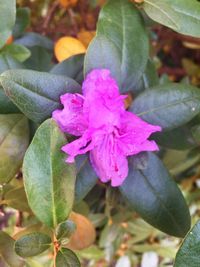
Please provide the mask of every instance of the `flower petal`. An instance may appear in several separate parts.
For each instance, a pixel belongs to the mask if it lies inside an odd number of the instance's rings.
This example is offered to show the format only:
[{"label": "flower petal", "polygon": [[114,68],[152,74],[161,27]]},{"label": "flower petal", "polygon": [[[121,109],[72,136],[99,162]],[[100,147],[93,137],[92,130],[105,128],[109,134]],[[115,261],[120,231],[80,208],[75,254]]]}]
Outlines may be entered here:
[{"label": "flower petal", "polygon": [[62,151],[64,151],[67,155],[68,153],[68,157],[66,161],[66,162],[71,163],[75,161],[75,157],[78,155],[84,154],[94,148],[94,142],[91,142],[91,134],[89,131],[85,131],[85,133],[78,139],[70,143],[69,143],[62,147]]},{"label": "flower petal", "polygon": [[120,120],[120,114],[125,111],[124,102],[124,98],[127,96],[120,96],[119,90],[118,86],[116,82],[110,75],[110,71],[106,69],[95,69],[88,74],[83,84],[83,94],[85,98],[84,107],[84,113],[86,118],[87,116],[90,126],[94,128],[99,128],[106,125],[119,126]]},{"label": "flower petal", "polygon": [[161,131],[161,127],[149,124],[138,117],[134,114],[129,112],[124,112],[121,117],[121,125],[119,133],[118,141],[118,145],[125,155],[133,155],[138,153],[142,151],[151,151],[158,150],[158,147],[154,141],[150,141],[146,140],[150,137],[150,135],[155,132]]},{"label": "flower petal", "polygon": [[83,106],[84,100],[83,96],[82,96],[78,94],[72,94],[68,93],[66,94],[61,96],[60,98],[62,103],[64,107],[63,110],[55,110],[52,115],[53,119],[57,122],[62,131],[76,136],[79,136],[83,134],[87,127],[87,122],[83,114]]},{"label": "flower petal", "polygon": [[101,181],[105,183],[111,180],[111,185],[114,186],[118,186],[122,184],[128,173],[128,162],[125,156],[118,151],[115,142],[112,135],[111,134],[106,136],[105,136],[101,143],[97,146],[93,148],[93,149],[90,153],[90,160],[92,165],[95,170]]}]

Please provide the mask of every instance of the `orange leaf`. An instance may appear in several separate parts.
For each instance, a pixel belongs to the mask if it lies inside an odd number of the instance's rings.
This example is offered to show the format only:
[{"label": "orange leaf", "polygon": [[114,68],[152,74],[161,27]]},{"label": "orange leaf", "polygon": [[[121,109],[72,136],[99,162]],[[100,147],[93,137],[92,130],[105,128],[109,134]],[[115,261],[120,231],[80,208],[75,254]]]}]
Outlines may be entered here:
[{"label": "orange leaf", "polygon": [[95,31],[82,31],[80,32],[79,32],[77,36],[80,41],[86,46],[84,47],[88,47],[89,44],[94,37],[95,35]]},{"label": "orange leaf", "polygon": [[96,232],[94,227],[90,220],[83,216],[83,215],[73,212],[72,212],[69,218],[71,220],[76,224],[76,229],[75,231],[70,238],[70,240],[68,244],[67,245],[68,248],[75,250],[80,250],[86,248],[90,246],[94,243],[96,236]]},{"label": "orange leaf", "polygon": [[86,49],[84,45],[77,39],[72,37],[61,37],[56,43],[54,49],[55,55],[58,61],[60,62],[74,55],[78,54],[85,53]]}]

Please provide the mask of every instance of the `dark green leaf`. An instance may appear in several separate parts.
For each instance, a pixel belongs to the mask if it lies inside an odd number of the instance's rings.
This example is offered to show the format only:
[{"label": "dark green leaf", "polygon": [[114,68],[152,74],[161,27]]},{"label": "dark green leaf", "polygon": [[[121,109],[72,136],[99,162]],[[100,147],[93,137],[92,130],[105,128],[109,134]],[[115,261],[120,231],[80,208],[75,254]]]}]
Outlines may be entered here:
[{"label": "dark green leaf", "polygon": [[76,203],[81,201],[87,194],[95,185],[98,179],[98,178],[95,172],[91,166],[87,156],[83,155],[78,157],[77,157],[76,161],[77,167],[77,176],[75,190],[75,201]]},{"label": "dark green leaf", "polygon": [[2,87],[0,85],[0,114],[7,114],[20,113],[19,109],[13,104],[13,103],[5,94]]},{"label": "dark green leaf", "polygon": [[22,237],[15,242],[15,252],[20,256],[25,258],[26,257],[30,257],[35,256],[43,252],[49,248],[51,248],[50,247],[52,243],[51,239],[48,235],[41,233],[30,233],[32,234],[28,234]]},{"label": "dark green leaf", "polygon": [[0,48],[3,47],[7,40],[11,35],[13,26],[14,26],[16,14],[16,0],[0,0]]},{"label": "dark green leaf", "polygon": [[73,164],[69,164],[65,163],[66,156],[61,150],[62,146],[67,143],[65,136],[59,129],[55,122],[51,118],[42,124],[38,129],[34,137],[32,142],[27,151],[24,159],[23,170],[25,187],[30,207],[38,218],[49,227],[54,227],[66,220],[73,207],[75,179],[75,170]]},{"label": "dark green leaf", "polygon": [[172,84],[160,85],[155,87],[139,95],[135,100],[130,108],[130,110],[139,116],[146,121],[152,124],[161,126],[164,129],[170,129],[178,127],[188,122],[200,112],[200,90],[195,87],[183,84],[179,84],[171,83]]},{"label": "dark green leaf", "polygon": [[78,54],[80,55],[76,55],[69,58],[56,65],[51,69],[50,73],[60,75],[64,75],[71,78],[75,80],[81,84],[83,80],[83,68],[84,54]]},{"label": "dark green leaf", "polygon": [[133,209],[140,214],[142,218],[155,227],[168,234],[180,237],[184,237],[190,227],[190,216],[189,211],[181,192],[176,184],[170,176],[168,172],[160,160],[152,153],[148,153],[148,164],[146,169],[141,170],[134,169],[132,161],[134,158],[130,160],[129,169],[129,174],[125,181],[120,188],[121,192]]},{"label": "dark green leaf", "polygon": [[97,27],[97,37],[94,38],[87,51],[85,59],[85,74],[95,68],[105,68],[110,69],[112,74],[120,86],[121,92],[127,91],[134,88],[144,71],[147,63],[149,50],[148,39],[144,26],[143,20],[139,12],[129,0],[110,0],[101,11]]},{"label": "dark green leaf", "polygon": [[28,146],[29,140],[29,134],[28,121],[26,117],[22,115],[18,114],[12,114],[8,115],[0,115],[0,172],[0,183],[6,183],[13,178],[16,173],[20,169],[25,152]]},{"label": "dark green leaf", "polygon": [[25,68],[24,65],[9,55],[5,54],[0,54],[0,74],[7,70],[12,69],[21,69]]},{"label": "dark green leaf", "polygon": [[13,34],[14,38],[17,38],[21,36],[22,35],[29,24],[30,22],[30,9],[26,7],[22,7],[24,8],[19,8],[17,9],[16,18],[15,27],[14,25]]},{"label": "dark green leaf", "polygon": [[[50,69],[52,65],[51,60],[52,62],[52,56],[45,48],[37,46],[35,46],[30,48],[31,53],[31,57],[28,58],[24,64],[26,67],[26,68],[39,71],[44,71],[48,72]],[[66,76],[68,77],[67,74]]]},{"label": "dark green leaf", "polygon": [[53,50],[53,42],[51,40],[44,36],[36,33],[30,32],[29,33],[25,33],[22,37],[16,40],[15,43],[18,44],[23,45],[29,48],[30,47],[39,46],[49,50]]},{"label": "dark green leaf", "polygon": [[158,145],[171,149],[182,150],[189,149],[195,146],[197,146],[197,142],[196,142],[188,125],[187,125],[168,131],[164,132],[156,133],[152,135],[152,139],[155,140]]},{"label": "dark green leaf", "polygon": [[145,71],[142,77],[144,85],[144,88],[147,89],[151,87],[155,86],[159,84],[159,78],[157,73],[156,68],[153,62],[149,59],[147,63]]},{"label": "dark green leaf", "polygon": [[200,37],[200,3],[196,0],[189,0],[191,1],[183,0],[144,0],[143,7],[148,16],[154,20],[180,33],[193,36]]},{"label": "dark green leaf", "polygon": [[197,267],[199,266],[200,252],[200,221],[198,221],[191,230],[185,238],[176,256],[174,267]]},{"label": "dark green leaf", "polygon": [[[20,113],[19,109],[13,104],[13,103],[5,94],[2,87],[0,85],[0,114],[16,113]],[[23,69],[24,67],[22,64],[10,56],[5,54],[0,54],[0,74],[5,71],[9,69],[19,69],[17,68]]]},{"label": "dark green leaf", "polygon": [[6,93],[9,97],[24,114],[29,118],[35,122],[40,123],[46,119],[46,118],[50,117],[53,111],[61,106],[59,98],[63,94],[67,92],[73,93],[80,90],[80,85],[73,80],[69,78],[62,76],[28,70],[11,70],[3,73],[0,77],[0,81]]},{"label": "dark green leaf", "polygon": [[2,231],[0,231],[0,254],[5,261],[8,265],[8,266],[13,267],[20,267],[24,266],[24,261],[17,255],[16,254],[14,250],[14,240],[6,233]]},{"label": "dark green leaf", "polygon": [[200,125],[196,125],[194,126],[193,126],[191,130],[192,134],[192,136],[198,145],[200,142]]},{"label": "dark green leaf", "polygon": [[24,46],[12,43],[12,44],[7,45],[3,48],[2,53],[8,55],[17,60],[20,62],[22,62],[29,58],[31,54],[29,50],[25,47]]},{"label": "dark green leaf", "polygon": [[81,265],[78,258],[77,257],[75,253],[68,249],[64,248],[62,248],[58,253],[56,257],[56,267],[81,267]]},{"label": "dark green leaf", "polygon": [[69,238],[74,231],[75,231],[76,227],[75,223],[72,221],[68,220],[58,225],[56,229],[56,236],[57,240],[61,240],[64,239]]}]

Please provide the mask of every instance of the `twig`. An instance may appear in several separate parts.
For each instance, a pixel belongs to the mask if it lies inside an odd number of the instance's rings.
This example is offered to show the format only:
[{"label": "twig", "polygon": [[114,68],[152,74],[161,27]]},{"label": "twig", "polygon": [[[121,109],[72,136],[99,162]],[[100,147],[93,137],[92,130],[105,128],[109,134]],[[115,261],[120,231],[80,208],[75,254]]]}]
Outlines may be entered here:
[{"label": "twig", "polygon": [[56,0],[52,5],[50,9],[48,11],[47,15],[45,19],[42,27],[43,31],[43,34],[45,34],[47,29],[49,26],[50,21],[51,21],[53,16],[54,16],[55,13],[57,8],[58,8],[59,4],[58,0],[57,2]]}]

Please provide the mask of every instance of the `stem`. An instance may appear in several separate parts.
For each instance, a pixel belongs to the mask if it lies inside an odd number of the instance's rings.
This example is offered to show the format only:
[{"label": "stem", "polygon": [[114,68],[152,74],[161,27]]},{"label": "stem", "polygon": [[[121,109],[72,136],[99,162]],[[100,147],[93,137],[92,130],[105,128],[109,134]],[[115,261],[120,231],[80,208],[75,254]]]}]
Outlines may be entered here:
[{"label": "stem", "polygon": [[52,240],[54,240],[53,244],[54,248],[53,257],[53,267],[56,267],[56,262],[57,248],[57,241],[55,236],[54,234],[54,239]]}]

